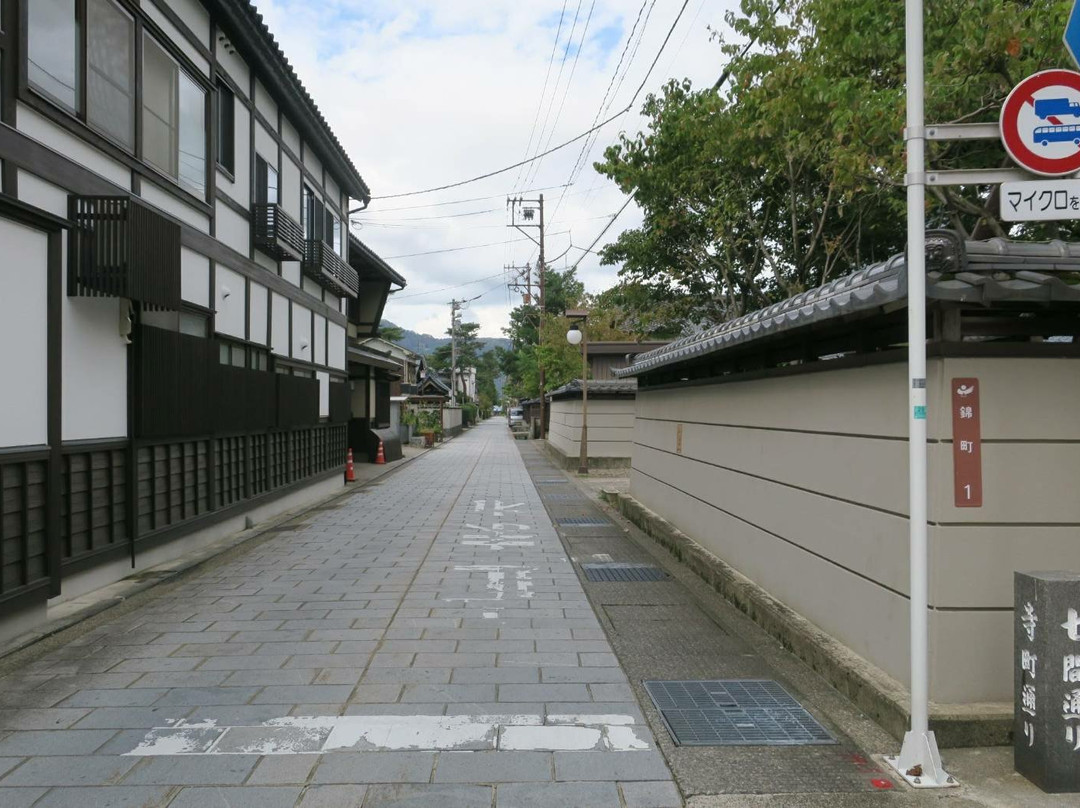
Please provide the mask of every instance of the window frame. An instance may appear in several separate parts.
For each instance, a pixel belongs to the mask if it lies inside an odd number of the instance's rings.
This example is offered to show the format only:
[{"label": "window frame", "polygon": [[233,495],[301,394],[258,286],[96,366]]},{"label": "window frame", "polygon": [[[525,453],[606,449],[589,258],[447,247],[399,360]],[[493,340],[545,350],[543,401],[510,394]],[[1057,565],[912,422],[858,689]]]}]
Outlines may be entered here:
[{"label": "window frame", "polygon": [[235,92],[220,74],[216,81],[215,92],[216,117],[214,137],[217,145],[216,165],[233,179],[235,178],[235,164],[236,152],[235,135],[236,103]]},{"label": "window frame", "polygon": [[[75,0],[76,17],[80,27],[78,57],[82,78],[80,85],[83,100],[79,110],[73,111],[30,83],[28,76],[29,22],[26,14],[17,16],[20,23],[17,31],[7,33],[9,39],[16,38],[18,47],[4,48],[14,67],[16,94],[6,102],[12,109],[18,100],[62,127],[155,184],[160,189],[207,215],[213,214],[210,202],[216,162],[216,142],[212,128],[215,98],[213,82],[134,0],[110,0],[134,21],[134,66],[135,74],[134,97],[134,148],[129,149],[88,122],[85,107],[86,99],[85,78],[88,58],[86,36],[86,0]],[[203,92],[203,143],[205,151],[205,170],[201,195],[144,160],[142,146],[143,32],[152,36],[156,44],[176,63],[190,81]],[[205,44],[180,31],[184,41],[212,63],[212,55]],[[5,5],[26,8],[26,3],[6,0]]]}]

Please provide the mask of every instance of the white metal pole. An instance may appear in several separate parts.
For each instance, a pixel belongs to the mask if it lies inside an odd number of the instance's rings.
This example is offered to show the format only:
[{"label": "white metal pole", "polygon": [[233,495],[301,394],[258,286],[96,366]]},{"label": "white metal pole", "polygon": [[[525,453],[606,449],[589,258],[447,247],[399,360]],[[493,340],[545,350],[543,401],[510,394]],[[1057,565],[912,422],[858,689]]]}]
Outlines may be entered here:
[{"label": "white metal pole", "polygon": [[923,0],[905,0],[906,36],[907,127],[905,132],[907,155],[907,244],[906,267],[908,291],[909,448],[910,653],[911,673],[911,723],[899,756],[889,762],[913,785],[928,787],[953,785],[955,781],[942,770],[936,742],[928,726],[928,563],[927,540],[927,428],[925,270],[925,156]]}]

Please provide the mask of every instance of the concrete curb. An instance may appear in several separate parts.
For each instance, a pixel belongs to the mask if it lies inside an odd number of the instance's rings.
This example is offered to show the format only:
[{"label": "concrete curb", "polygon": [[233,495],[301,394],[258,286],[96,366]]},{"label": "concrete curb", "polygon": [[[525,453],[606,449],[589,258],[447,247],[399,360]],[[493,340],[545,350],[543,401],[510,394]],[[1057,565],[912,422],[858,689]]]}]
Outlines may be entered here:
[{"label": "concrete curb", "polygon": [[[659,516],[625,493],[603,490],[601,497],[771,635],[784,647],[802,660],[894,737],[901,739],[909,724],[909,692],[897,681],[856,654]],[[1009,705],[988,704],[982,705],[944,706],[931,703],[930,722],[941,748],[1012,745],[1013,715]]]},{"label": "concrete curb", "polygon": [[410,458],[403,458],[400,464],[358,485],[349,487],[312,501],[299,508],[275,516],[254,527],[228,535],[219,540],[171,561],[139,571],[119,581],[61,604],[56,608],[61,614],[29,632],[18,636],[0,645],[0,671],[4,670],[11,657],[84,622],[143,593],[161,585],[178,581],[182,577],[205,566],[226,553],[249,544],[254,545],[258,539],[268,540],[277,534],[274,528],[302,517],[314,510],[351,495],[367,486],[396,472],[430,450],[426,450]]}]

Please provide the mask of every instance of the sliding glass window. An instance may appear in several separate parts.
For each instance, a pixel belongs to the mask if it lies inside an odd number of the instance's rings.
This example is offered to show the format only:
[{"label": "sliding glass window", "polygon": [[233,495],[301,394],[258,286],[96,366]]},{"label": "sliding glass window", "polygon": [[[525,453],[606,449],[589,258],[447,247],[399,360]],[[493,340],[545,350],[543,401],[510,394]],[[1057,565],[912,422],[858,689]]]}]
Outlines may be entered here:
[{"label": "sliding glass window", "polygon": [[79,22],[76,13],[76,0],[34,0],[28,3],[28,82],[36,89],[70,111],[77,112],[81,107],[80,42]]},{"label": "sliding glass window", "polygon": [[206,154],[205,93],[149,35],[143,35],[143,159],[178,182],[183,187],[201,197],[206,195]]},{"label": "sliding glass window", "polygon": [[87,0],[87,119],[90,124],[116,141],[130,151],[134,151],[134,104],[135,92],[134,21],[110,0]]}]

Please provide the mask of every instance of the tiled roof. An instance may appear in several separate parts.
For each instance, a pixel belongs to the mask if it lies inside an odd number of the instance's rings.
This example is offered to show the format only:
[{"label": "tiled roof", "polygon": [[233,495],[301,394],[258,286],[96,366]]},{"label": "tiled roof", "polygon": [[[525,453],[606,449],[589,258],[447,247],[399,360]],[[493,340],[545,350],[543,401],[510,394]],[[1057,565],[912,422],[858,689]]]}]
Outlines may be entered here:
[{"label": "tiled roof", "polygon": [[[588,396],[631,396],[636,394],[637,386],[636,378],[626,380],[589,380],[588,385]],[[576,379],[552,391],[548,395],[549,399],[566,398],[580,398],[582,389],[581,380]]]},{"label": "tiled roof", "polygon": [[257,9],[256,4],[248,0],[206,0],[211,12],[233,23],[228,33],[234,41],[242,42],[264,61],[257,73],[260,79],[274,78],[279,95],[283,96],[299,118],[293,121],[308,137],[317,141],[325,161],[337,168],[335,172],[345,184],[344,188],[352,197],[366,201],[370,199],[370,190],[301,81]]},{"label": "tiled roof", "polygon": [[[950,231],[932,231],[928,233],[927,299],[990,305],[994,301],[1031,302],[1080,302],[1080,244],[1055,241],[1040,243],[1018,242],[997,238],[984,241],[961,241]],[[627,378],[717,352],[758,339],[850,314],[869,311],[907,299],[906,257],[901,254],[763,309],[678,339],[662,348],[639,355],[631,366],[613,371],[618,378]],[[944,257],[951,251],[955,258]]]}]

